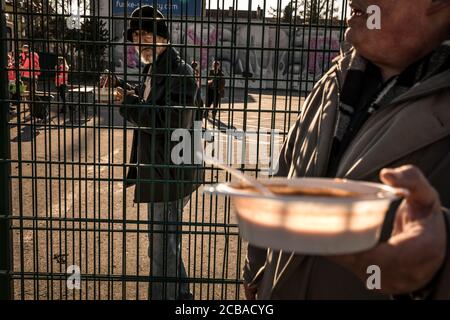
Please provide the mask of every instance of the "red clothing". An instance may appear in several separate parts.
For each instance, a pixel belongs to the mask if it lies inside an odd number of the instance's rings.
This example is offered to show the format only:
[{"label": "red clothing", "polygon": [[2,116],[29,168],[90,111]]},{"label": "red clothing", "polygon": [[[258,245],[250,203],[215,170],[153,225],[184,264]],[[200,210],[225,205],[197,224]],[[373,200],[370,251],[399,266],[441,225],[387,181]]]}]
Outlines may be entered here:
[{"label": "red clothing", "polygon": [[55,83],[57,87],[64,84],[67,85],[68,81],[68,66],[64,64],[62,64],[57,67],[56,77],[55,78]]},{"label": "red clothing", "polygon": [[7,67],[8,69],[8,79],[9,81],[13,81],[16,80],[16,74],[14,68],[14,64],[11,60],[11,62],[9,62]]},{"label": "red clothing", "polygon": [[[36,52],[32,52],[27,54],[23,53],[21,54],[21,58],[20,73],[21,77],[32,78],[37,78],[40,74],[40,67],[39,56]],[[30,60],[30,55],[32,55],[33,59],[33,61]]]}]

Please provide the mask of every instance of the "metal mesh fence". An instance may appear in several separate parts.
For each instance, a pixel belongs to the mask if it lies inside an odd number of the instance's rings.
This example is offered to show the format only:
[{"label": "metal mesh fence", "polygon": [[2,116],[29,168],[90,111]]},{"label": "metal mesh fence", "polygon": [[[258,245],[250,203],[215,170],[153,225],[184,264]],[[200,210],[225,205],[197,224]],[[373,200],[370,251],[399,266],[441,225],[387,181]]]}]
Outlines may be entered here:
[{"label": "metal mesh fence", "polygon": [[[197,175],[190,183],[203,185],[187,195],[185,204],[180,196],[176,206],[168,205],[169,197],[185,188],[186,177],[180,177],[181,167],[167,160],[173,146],[169,140],[175,129],[185,127],[194,135],[195,127],[182,124],[186,111],[200,123],[201,145],[207,148],[212,145],[235,167],[252,176],[265,177],[270,170],[262,159],[265,154],[275,154],[299,113],[305,97],[338,53],[345,23],[347,1],[325,0],[196,1],[184,0],[133,1],[41,0],[2,1],[0,128],[0,290],[2,298],[23,299],[153,299],[159,289],[163,298],[171,298],[171,286],[177,286],[176,298],[213,299],[242,299],[241,272],[245,256],[245,249],[229,199],[203,194],[203,186],[233,180],[228,174],[210,165],[191,165],[188,169],[203,168],[203,175]],[[170,39],[165,51],[176,52],[189,64],[195,60],[199,69],[196,78],[190,66],[187,73],[180,73],[176,66],[159,75],[156,66],[162,54],[153,62],[151,87],[162,86],[166,101],[170,101],[170,89],[178,82],[179,103],[160,103],[151,98],[137,106],[115,103],[112,88],[100,86],[99,78],[115,74],[131,85],[144,85],[147,70],[139,55],[144,52],[144,39],[135,44],[126,39],[132,10],[146,4],[159,8],[166,18]],[[149,201],[147,196],[138,196],[143,203],[135,203],[135,187],[127,188],[127,170],[154,172],[148,177],[137,175],[134,182],[152,194],[163,194],[167,201]],[[209,82],[217,80],[217,75],[210,72],[213,61],[220,61],[225,90],[212,97]],[[189,85],[193,78],[200,92],[194,102],[188,100]],[[137,115],[136,121],[130,121],[127,107],[133,107]],[[149,162],[143,161],[140,152],[146,143]],[[139,146],[136,157],[132,157],[134,135]],[[142,112],[147,112],[150,120],[142,126]],[[165,125],[156,125],[155,119],[166,119]],[[175,175],[156,174],[174,169]],[[149,46],[157,54],[156,40]],[[156,164],[159,151],[164,160]],[[186,276],[180,266],[182,260]]]}]

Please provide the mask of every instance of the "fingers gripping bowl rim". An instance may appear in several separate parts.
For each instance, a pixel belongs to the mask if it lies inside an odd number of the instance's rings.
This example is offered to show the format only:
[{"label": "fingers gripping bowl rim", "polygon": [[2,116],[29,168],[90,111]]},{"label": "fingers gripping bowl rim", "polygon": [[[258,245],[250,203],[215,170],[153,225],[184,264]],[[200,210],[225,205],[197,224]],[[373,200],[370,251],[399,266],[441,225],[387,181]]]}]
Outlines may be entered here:
[{"label": "fingers gripping bowl rim", "polygon": [[240,232],[244,239],[256,246],[306,254],[332,255],[353,253],[367,250],[375,246],[380,240],[384,222],[394,206],[398,206],[403,197],[407,195],[407,191],[375,183],[336,179],[312,178],[301,178],[297,179],[272,179],[261,182],[274,192],[274,196],[263,196],[256,191],[240,183],[225,183],[205,188],[205,193],[227,196],[231,197],[239,223]]}]

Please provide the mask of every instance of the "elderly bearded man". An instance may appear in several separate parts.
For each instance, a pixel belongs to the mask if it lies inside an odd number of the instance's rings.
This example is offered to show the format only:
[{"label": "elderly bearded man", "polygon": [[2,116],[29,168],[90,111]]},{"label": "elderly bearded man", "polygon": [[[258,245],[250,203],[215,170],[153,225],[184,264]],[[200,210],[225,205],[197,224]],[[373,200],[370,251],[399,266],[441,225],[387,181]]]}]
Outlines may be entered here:
[{"label": "elderly bearded man", "polygon": [[[348,22],[346,41],[352,45],[334,61],[334,65],[317,84],[305,102],[302,113],[291,130],[281,152],[278,175],[289,177],[334,177],[383,182],[390,185],[409,189],[410,195],[398,210],[393,232],[389,241],[363,253],[336,257],[308,256],[257,249],[250,245],[244,271],[244,285],[247,298],[272,299],[384,299],[394,296],[414,298],[450,299],[450,266],[448,213],[445,208],[450,206],[450,36],[450,0],[356,0],[350,2],[352,15]],[[373,264],[381,268],[381,290],[368,290],[365,286],[368,276],[365,271]],[[377,5],[381,10],[381,30],[368,30],[366,11],[369,5]]]},{"label": "elderly bearded man", "polygon": [[[197,103],[198,91],[192,68],[182,60],[178,52],[169,43],[169,31],[165,17],[151,6],[142,6],[133,12],[130,19],[130,27],[127,31],[127,39],[135,45],[144,64],[144,85],[133,88],[119,79],[115,79],[114,87],[118,87],[114,102],[121,104],[120,113],[124,118],[137,127],[134,132],[129,171],[127,177],[127,186],[136,185],[134,202],[148,204],[149,234],[149,256],[151,260],[151,277],[148,296],[154,300],[167,299],[171,300],[176,299],[184,300],[193,298],[189,290],[186,271],[182,260],[181,249],[181,225],[183,209],[187,203],[191,194],[200,185],[201,171],[193,162],[185,165],[174,165],[172,157],[172,151],[177,143],[171,139],[174,130],[181,129],[192,130],[194,126],[194,107]],[[167,282],[163,277],[178,279]]]}]

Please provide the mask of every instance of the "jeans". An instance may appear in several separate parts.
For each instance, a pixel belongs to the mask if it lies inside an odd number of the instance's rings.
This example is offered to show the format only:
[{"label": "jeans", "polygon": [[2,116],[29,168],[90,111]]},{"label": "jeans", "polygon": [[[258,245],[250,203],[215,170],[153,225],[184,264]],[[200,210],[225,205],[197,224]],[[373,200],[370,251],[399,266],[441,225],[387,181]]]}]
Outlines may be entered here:
[{"label": "jeans", "polygon": [[[160,203],[148,203],[149,235],[149,243],[148,254],[151,262],[150,273],[152,277],[158,277],[182,279],[187,279],[187,274],[182,260],[181,251],[181,225],[172,225],[175,223],[180,223],[182,219],[183,208],[187,203],[190,197],[187,197],[174,202]],[[149,299],[154,300],[170,300],[189,299],[193,296],[190,294],[188,282],[169,282],[166,280],[157,279],[151,282],[149,289]]]}]

